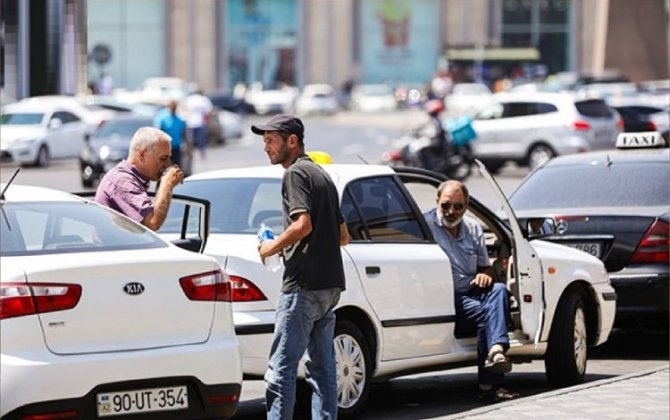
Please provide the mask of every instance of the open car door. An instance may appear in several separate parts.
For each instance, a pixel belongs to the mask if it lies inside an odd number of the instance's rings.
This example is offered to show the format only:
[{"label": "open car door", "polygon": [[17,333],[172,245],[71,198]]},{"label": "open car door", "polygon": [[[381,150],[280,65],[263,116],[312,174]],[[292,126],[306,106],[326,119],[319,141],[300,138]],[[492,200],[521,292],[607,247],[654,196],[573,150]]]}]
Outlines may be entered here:
[{"label": "open car door", "polygon": [[[203,253],[207,240],[209,232],[210,204],[208,200],[177,194],[173,194],[171,200],[170,209],[167,217],[161,228],[157,233],[164,238],[179,247],[194,252]],[[77,192],[73,194],[92,200],[94,199],[95,191],[89,191],[87,192]],[[148,195],[154,199],[155,193],[149,191]]]},{"label": "open car door", "polygon": [[512,270],[516,269],[516,279],[518,283],[518,297],[522,331],[536,343],[539,341],[544,315],[545,302],[544,304],[543,275],[541,264],[536,251],[524,236],[514,212],[502,190],[498,184],[481,161],[475,159],[482,176],[487,180],[506,214],[513,237],[513,255]]}]

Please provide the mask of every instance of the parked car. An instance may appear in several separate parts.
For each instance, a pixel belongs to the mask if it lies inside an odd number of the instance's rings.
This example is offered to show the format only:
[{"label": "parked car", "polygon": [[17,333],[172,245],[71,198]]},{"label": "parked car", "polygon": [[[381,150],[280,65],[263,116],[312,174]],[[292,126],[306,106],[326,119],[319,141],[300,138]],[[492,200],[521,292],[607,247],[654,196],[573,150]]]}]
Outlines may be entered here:
[{"label": "parked car", "polygon": [[670,144],[670,139],[669,135],[670,129],[670,104],[665,108],[656,107],[647,105],[637,104],[615,106],[614,108],[622,116],[624,127],[624,131],[629,132],[637,132],[656,131],[660,132],[667,144]]},{"label": "parked car", "polygon": [[482,83],[458,83],[453,86],[451,91],[445,99],[446,111],[451,117],[468,116],[473,116],[484,109],[489,105],[495,102],[494,96],[488,86]]},{"label": "parked car", "polygon": [[394,111],[399,107],[393,89],[389,86],[385,84],[362,84],[353,86],[350,103],[350,108],[355,111],[368,112],[375,112]]},{"label": "parked car", "polygon": [[[153,126],[153,118],[130,116],[123,116],[106,122],[92,135],[87,137],[86,141],[80,151],[79,162],[81,182],[83,187],[93,187],[97,185],[104,175],[107,172],[128,156],[130,141],[137,130],[142,127]],[[180,166],[186,177],[192,173],[192,149],[182,144],[182,161]]]},{"label": "parked car", "polygon": [[0,159],[4,161],[13,161],[24,166],[31,165],[42,167],[47,167],[52,159],[70,158],[76,157],[84,143],[84,139],[87,133],[92,131],[92,127],[78,110],[58,104],[28,101],[6,105],[0,117]]},{"label": "parked car", "polygon": [[259,115],[276,114],[276,113],[289,112],[294,106],[294,102],[298,94],[297,88],[287,86],[277,89],[263,89],[262,86],[254,86],[245,93],[245,100],[254,107],[255,112]]},{"label": "parked car", "polygon": [[[422,213],[435,205],[436,187],[445,177],[424,170],[373,165],[324,165],[339,191],[342,209],[352,241],[341,249],[347,286],[336,309],[337,318],[334,342],[338,367],[339,415],[354,416],[364,405],[373,381],[380,381],[412,371],[430,371],[477,363],[476,340],[471,331],[455,325],[455,307],[449,259],[431,235]],[[516,223],[506,224],[473,197],[469,216],[479,219],[485,227],[491,252],[510,252],[514,268],[502,274],[514,297],[510,334],[511,348],[508,355],[516,362],[545,358],[549,381],[555,385],[568,385],[582,381],[586,369],[587,347],[601,344],[607,339],[614,317],[615,295],[601,261],[580,251],[541,241],[529,241]],[[257,231],[262,222],[278,234],[283,231],[281,203],[282,167],[264,166],[204,172],[189,177],[174,191],[208,200],[212,205],[210,233],[205,252],[222,262],[231,279],[236,333],[242,344],[243,370],[247,376],[260,378],[265,373],[274,325],[276,301],[280,292],[282,271],[272,272],[262,265],[257,249]],[[172,216],[171,210],[162,233],[169,234],[180,226],[181,218]],[[497,189],[497,195],[506,206],[504,194]]]},{"label": "parked car", "polygon": [[619,149],[558,157],[529,175],[510,196],[510,202],[522,224],[527,218],[552,217],[557,221],[557,230],[543,239],[580,249],[601,259],[609,272],[612,284],[618,293],[616,319],[618,326],[662,321],[666,332],[668,327],[670,204],[670,151],[666,148],[648,148],[664,143],[659,133],[626,133],[619,136]]},{"label": "parked car", "polygon": [[529,93],[500,93],[495,95],[496,102],[475,116],[473,124],[478,139],[472,143],[474,156],[483,161],[490,171],[497,172],[508,160],[534,169],[555,156],[592,150],[614,148],[617,135],[623,127],[623,120],[601,99],[578,96],[568,93],[531,92]]},{"label": "parked car", "polygon": [[325,114],[329,115],[337,112],[338,106],[338,101],[336,93],[332,86],[325,84],[308,84],[303,89],[301,93],[297,98],[295,104],[295,113],[300,115],[319,114]]},{"label": "parked car", "polygon": [[[242,382],[239,342],[234,334],[230,282],[216,259],[178,248],[147,228],[116,212],[80,197],[47,188],[0,184],[3,220],[0,224],[0,342],[0,385],[2,392],[0,415],[3,419],[87,419],[111,416],[194,419],[231,417],[236,410]],[[174,197],[172,204],[189,208],[188,219],[174,241],[193,251],[201,250],[206,238],[205,222],[209,209],[207,202]]]},{"label": "parked car", "polygon": [[243,115],[250,114],[254,114],[255,112],[254,106],[250,104],[243,98],[237,98],[232,95],[227,93],[215,92],[207,95],[214,106],[219,109]]},{"label": "parked car", "polygon": [[224,142],[228,139],[242,137],[245,129],[244,119],[241,115],[234,112],[223,110],[216,110],[212,113],[218,120],[220,128],[220,136],[223,140],[221,141]]}]

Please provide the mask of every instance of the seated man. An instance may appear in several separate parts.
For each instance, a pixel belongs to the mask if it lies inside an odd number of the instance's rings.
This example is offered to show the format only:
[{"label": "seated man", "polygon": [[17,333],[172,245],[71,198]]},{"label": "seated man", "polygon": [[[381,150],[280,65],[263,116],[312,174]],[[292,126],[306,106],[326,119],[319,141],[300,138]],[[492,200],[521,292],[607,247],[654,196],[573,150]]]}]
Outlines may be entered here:
[{"label": "seated man", "polygon": [[509,317],[509,298],[505,283],[494,282],[482,227],[473,219],[463,217],[469,206],[469,193],[467,187],[460,182],[451,180],[443,182],[437,189],[437,207],[424,215],[436,241],[450,258],[454,283],[456,312],[457,318],[471,320],[476,324],[478,341],[478,357],[479,397],[483,402],[491,403],[515,398],[519,395],[501,387],[505,373],[511,371],[511,363],[505,354],[509,347],[507,332],[507,321]]}]

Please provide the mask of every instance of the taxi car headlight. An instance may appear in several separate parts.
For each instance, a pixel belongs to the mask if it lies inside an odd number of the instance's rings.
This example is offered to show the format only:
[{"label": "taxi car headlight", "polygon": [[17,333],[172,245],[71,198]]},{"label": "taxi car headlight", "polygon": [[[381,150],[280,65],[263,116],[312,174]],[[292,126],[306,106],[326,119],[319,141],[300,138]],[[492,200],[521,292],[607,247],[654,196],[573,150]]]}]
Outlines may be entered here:
[{"label": "taxi car headlight", "polygon": [[99,155],[100,159],[104,160],[108,158],[110,155],[111,151],[109,147],[105,145],[100,148]]}]

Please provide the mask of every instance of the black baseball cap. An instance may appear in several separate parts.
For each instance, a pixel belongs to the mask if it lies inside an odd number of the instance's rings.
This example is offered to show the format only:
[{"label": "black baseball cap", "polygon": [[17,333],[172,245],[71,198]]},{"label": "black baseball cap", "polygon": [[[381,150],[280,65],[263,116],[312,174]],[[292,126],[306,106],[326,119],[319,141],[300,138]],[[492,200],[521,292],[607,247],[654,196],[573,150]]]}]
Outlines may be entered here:
[{"label": "black baseball cap", "polygon": [[254,134],[261,135],[268,131],[278,131],[290,134],[296,134],[300,140],[304,135],[304,126],[301,120],[293,115],[283,114],[277,114],[266,123],[258,125],[252,125],[251,130]]}]

